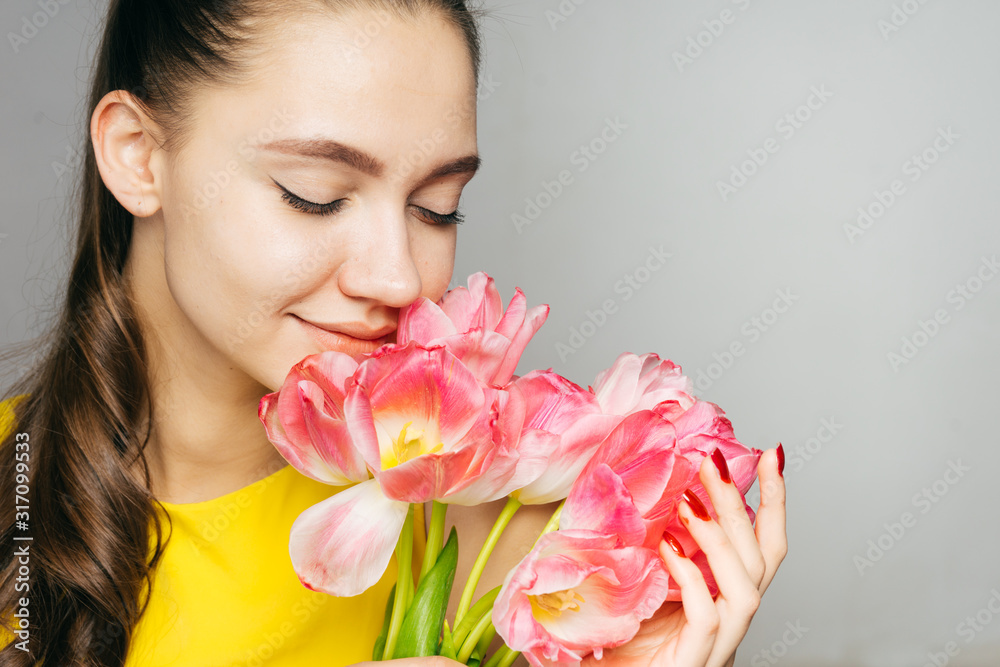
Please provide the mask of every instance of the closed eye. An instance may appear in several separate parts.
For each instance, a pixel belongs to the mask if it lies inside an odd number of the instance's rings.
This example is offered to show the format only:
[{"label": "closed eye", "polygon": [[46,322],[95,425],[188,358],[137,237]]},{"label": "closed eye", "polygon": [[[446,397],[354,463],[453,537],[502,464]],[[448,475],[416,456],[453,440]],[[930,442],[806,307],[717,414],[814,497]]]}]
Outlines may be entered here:
[{"label": "closed eye", "polygon": [[[281,198],[294,208],[308,214],[322,216],[332,215],[340,211],[347,199],[340,199],[327,203],[317,203],[306,200],[293,193],[276,181],[272,180],[282,191]],[[442,214],[414,205],[417,210],[425,217],[430,224],[441,225],[448,225],[461,224],[464,220],[463,214],[458,209],[448,214]]]},{"label": "closed eye", "polygon": [[308,214],[323,216],[331,215],[339,211],[347,200],[341,199],[329,203],[321,204],[309,201],[298,196],[293,193],[272,178],[272,182],[282,190],[281,199],[287,202],[294,208]]}]

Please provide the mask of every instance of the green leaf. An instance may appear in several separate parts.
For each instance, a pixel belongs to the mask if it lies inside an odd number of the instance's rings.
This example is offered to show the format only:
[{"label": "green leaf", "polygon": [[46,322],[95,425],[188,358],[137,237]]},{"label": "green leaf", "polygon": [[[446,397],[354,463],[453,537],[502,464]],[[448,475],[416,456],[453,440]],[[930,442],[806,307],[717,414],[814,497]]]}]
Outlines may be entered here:
[{"label": "green leaf", "polygon": [[411,605],[404,618],[393,658],[434,656],[438,654],[438,645],[454,579],[457,563],[458,552],[457,531],[453,527],[447,542],[438,556],[436,563],[421,581],[414,594]]},{"label": "green leaf", "polygon": [[372,657],[373,661],[381,661],[383,656],[385,644],[387,637],[394,603],[395,591],[395,583],[389,593],[386,606],[383,625],[380,634],[375,642]]},{"label": "green leaf", "polygon": [[447,619],[443,623],[441,646],[437,654],[455,661],[457,657],[457,652],[453,638],[453,635],[448,625]]}]

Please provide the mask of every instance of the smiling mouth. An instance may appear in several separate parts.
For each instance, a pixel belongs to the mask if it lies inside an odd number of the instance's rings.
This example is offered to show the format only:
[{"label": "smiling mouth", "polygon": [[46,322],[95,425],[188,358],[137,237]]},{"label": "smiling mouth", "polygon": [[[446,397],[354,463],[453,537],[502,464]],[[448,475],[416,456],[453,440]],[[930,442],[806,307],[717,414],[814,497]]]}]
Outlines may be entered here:
[{"label": "smiling mouth", "polygon": [[345,333],[321,327],[297,316],[293,315],[311,337],[326,350],[339,351],[350,355],[355,358],[362,355],[369,354],[391,340],[394,332],[375,338],[368,339],[356,337]]}]

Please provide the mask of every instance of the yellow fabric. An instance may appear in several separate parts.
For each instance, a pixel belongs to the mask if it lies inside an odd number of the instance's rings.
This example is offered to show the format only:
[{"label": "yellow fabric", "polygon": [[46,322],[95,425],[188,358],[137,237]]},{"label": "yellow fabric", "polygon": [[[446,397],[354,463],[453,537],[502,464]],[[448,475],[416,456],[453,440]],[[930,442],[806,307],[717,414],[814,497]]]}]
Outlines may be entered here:
[{"label": "yellow fabric", "polygon": [[[319,665],[330,667],[370,660],[372,647],[381,628],[386,600],[396,575],[395,558],[380,582],[361,595],[351,598],[337,598],[305,588],[299,581],[291,565],[288,549],[289,530],[299,513],[335,493],[339,489],[314,481],[289,465],[241,489],[212,500],[187,504],[163,503],[172,520],[172,529],[164,522],[164,533],[171,536],[155,572],[150,603],[136,629],[125,667],[195,666],[200,667],[293,667]],[[0,432],[9,427],[9,423],[0,422]],[[0,421],[5,417],[0,403]]]}]

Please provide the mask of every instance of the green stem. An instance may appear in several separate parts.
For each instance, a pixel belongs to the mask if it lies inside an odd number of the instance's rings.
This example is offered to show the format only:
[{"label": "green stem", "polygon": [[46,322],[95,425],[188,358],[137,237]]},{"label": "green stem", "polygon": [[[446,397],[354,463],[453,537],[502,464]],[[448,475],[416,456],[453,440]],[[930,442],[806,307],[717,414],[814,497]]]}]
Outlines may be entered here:
[{"label": "green stem", "polygon": [[511,664],[518,654],[518,652],[514,652],[505,645],[502,645],[483,667],[497,667],[509,654],[513,653],[514,656],[507,665]]},{"label": "green stem", "polygon": [[482,616],[473,628],[459,650],[457,661],[462,663],[466,663],[472,654],[484,632],[492,626],[491,613],[487,613]]},{"label": "green stem", "polygon": [[447,505],[433,500],[431,518],[429,524],[424,558],[421,569],[420,576],[420,581],[428,573],[436,562],[443,545],[444,530]]},{"label": "green stem", "polygon": [[497,667],[510,667],[520,654],[520,652],[512,650],[506,647],[505,648],[507,652],[500,660],[497,665]]},{"label": "green stem", "polygon": [[493,604],[501,590],[501,586],[497,586],[484,595],[480,600],[476,602],[466,614],[460,625],[456,626],[454,634],[457,644],[461,644],[478,621],[485,615],[491,615]]},{"label": "green stem", "polygon": [[483,634],[476,648],[476,652],[482,657],[485,657],[492,641],[496,635],[495,627],[491,624]]},{"label": "green stem", "polygon": [[488,560],[500,537],[513,516],[521,506],[520,502],[511,496],[497,519],[476,560],[462,594],[456,613],[455,622],[456,629],[470,606],[477,586]]},{"label": "green stem", "polygon": [[383,660],[388,660],[392,659],[398,636],[408,605],[408,601],[412,600],[412,592],[413,586],[411,565],[412,561],[413,535],[413,519],[414,509],[410,504],[396,549],[397,561],[397,582],[392,617],[386,642]]},{"label": "green stem", "polygon": [[[539,539],[547,533],[558,530],[560,518],[566,501],[564,499],[553,513],[553,514],[544,527],[539,535]],[[538,540],[535,541],[536,545]]]}]

